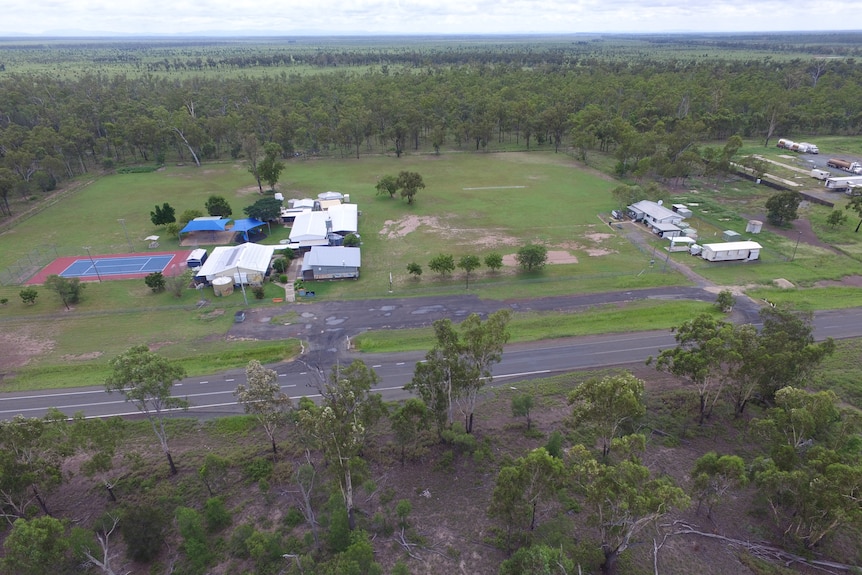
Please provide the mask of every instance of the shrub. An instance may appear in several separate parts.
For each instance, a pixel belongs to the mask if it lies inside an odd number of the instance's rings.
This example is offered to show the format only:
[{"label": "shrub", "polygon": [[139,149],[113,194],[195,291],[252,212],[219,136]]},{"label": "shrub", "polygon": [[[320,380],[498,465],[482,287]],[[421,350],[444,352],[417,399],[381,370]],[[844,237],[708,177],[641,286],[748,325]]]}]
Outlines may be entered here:
[{"label": "shrub", "polygon": [[455,268],[454,256],[450,254],[440,254],[429,261],[429,268],[434,272],[443,275],[451,273]]},{"label": "shrub", "polygon": [[158,555],[165,539],[164,534],[167,524],[167,519],[158,508],[143,506],[135,506],[127,509],[120,524],[120,529],[127,547],[127,553],[130,559],[137,562],[148,563]]},{"label": "shrub", "polygon": [[264,299],[265,295],[265,291],[263,286],[254,286],[251,290],[253,294],[255,299],[261,300]]},{"label": "shrub", "polygon": [[158,293],[164,291],[166,286],[166,280],[161,272],[155,272],[146,276],[144,280],[146,285],[151,289],[153,293]]},{"label": "shrub", "polygon": [[184,290],[190,286],[193,274],[192,270],[186,270],[185,272],[179,275],[166,278],[166,289],[173,295],[178,298],[182,297]]},{"label": "shrub", "polygon": [[298,508],[294,507],[290,507],[285,515],[283,521],[286,526],[291,529],[301,524],[305,521],[304,517],[302,513]]},{"label": "shrub", "polygon": [[502,257],[499,253],[493,252],[488,254],[484,259],[485,266],[491,271],[495,272],[502,268],[503,263],[502,261]]},{"label": "shrub", "polygon": [[361,239],[356,234],[350,233],[345,236],[342,244],[346,247],[359,247],[361,244]]},{"label": "shrub", "polygon": [[418,278],[422,274],[423,270],[421,265],[414,262],[412,262],[407,265],[407,269],[408,273]]},{"label": "shrub", "polygon": [[725,313],[729,313],[732,309],[734,305],[734,296],[730,290],[725,289],[719,292],[716,302],[716,307],[721,311]]},{"label": "shrub", "polygon": [[326,536],[327,541],[330,551],[334,553],[339,553],[345,551],[350,544],[350,532],[347,511],[340,494],[333,494],[329,501],[328,505],[331,510],[329,527]]},{"label": "shrub", "polygon": [[543,246],[535,244],[529,244],[519,249],[516,255],[516,259],[519,265],[528,272],[541,269],[547,263],[547,249]]},{"label": "shrub", "polygon": [[551,434],[545,448],[549,455],[556,458],[562,458],[562,442],[563,438],[561,433],[555,430]]},{"label": "shrub", "polygon": [[31,287],[22,289],[19,293],[23,303],[30,305],[34,304],[38,296],[38,291],[34,288]]},{"label": "shrub", "polygon": [[279,257],[273,261],[272,265],[272,269],[276,272],[280,274],[285,273],[289,265],[289,261],[283,257]]},{"label": "shrub", "polygon": [[243,524],[236,528],[231,535],[228,544],[228,552],[234,557],[244,559],[249,558],[248,540],[255,532],[254,527],[250,524]]},{"label": "shrub", "polygon": [[256,458],[245,465],[244,472],[247,478],[251,481],[257,481],[268,478],[272,475],[273,469],[273,464],[271,460],[267,458]]},{"label": "shrub", "polygon": [[220,531],[230,525],[232,521],[232,516],[225,506],[223,497],[214,497],[207,500],[204,507],[204,516],[208,533],[212,533]]},{"label": "shrub", "polygon": [[44,285],[59,295],[63,301],[65,305],[79,303],[85,285],[81,283],[79,278],[67,278],[54,274],[47,277]]},{"label": "shrub", "polygon": [[184,211],[183,211],[178,219],[178,224],[183,227],[191,221],[199,217],[205,216],[201,210],[193,209],[189,209]]}]

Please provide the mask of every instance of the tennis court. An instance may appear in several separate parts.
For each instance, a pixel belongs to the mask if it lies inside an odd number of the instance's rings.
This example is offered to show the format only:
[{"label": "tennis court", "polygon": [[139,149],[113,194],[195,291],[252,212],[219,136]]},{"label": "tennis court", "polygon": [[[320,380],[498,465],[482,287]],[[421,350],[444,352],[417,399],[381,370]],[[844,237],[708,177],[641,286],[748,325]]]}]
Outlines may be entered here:
[{"label": "tennis court", "polygon": [[174,256],[167,255],[155,256],[147,255],[145,256],[135,256],[87,259],[79,259],[75,261],[59,274],[62,277],[76,277],[81,278],[146,273],[163,272]]},{"label": "tennis court", "polygon": [[191,252],[168,252],[136,254],[108,255],[58,258],[28,281],[27,284],[42,284],[49,275],[57,275],[68,278],[79,278],[84,281],[99,281],[107,279],[133,279],[143,277],[151,273],[160,272],[165,273],[168,268],[182,272],[185,268],[185,260]]}]

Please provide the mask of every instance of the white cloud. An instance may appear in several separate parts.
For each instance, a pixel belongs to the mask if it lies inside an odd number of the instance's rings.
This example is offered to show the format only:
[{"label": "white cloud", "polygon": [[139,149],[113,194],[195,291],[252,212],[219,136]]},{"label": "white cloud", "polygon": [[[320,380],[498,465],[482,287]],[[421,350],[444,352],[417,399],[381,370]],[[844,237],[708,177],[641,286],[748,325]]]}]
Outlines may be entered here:
[{"label": "white cloud", "polygon": [[[192,34],[218,31],[244,33],[257,31],[300,35],[304,33],[439,34],[644,32],[682,31],[719,32],[812,30],[835,29],[835,18],[812,18],[814,6],[810,4],[771,0],[727,0],[712,3],[687,0],[463,0],[293,0],[268,4],[246,0],[123,0],[6,0],[0,27],[2,33],[44,34],[59,31],[134,34]],[[862,0],[840,3],[828,0],[817,5],[817,14],[856,14],[862,12]]]}]

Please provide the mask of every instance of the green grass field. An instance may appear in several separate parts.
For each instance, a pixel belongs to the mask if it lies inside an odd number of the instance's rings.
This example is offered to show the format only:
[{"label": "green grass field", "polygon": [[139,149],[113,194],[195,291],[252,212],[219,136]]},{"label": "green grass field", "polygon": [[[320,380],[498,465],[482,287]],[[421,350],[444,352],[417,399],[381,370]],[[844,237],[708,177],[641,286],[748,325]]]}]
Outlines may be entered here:
[{"label": "green grass field", "polygon": [[[617,184],[599,173],[578,168],[568,155],[545,152],[517,153],[380,156],[351,159],[313,159],[289,161],[278,188],[288,198],[313,197],[328,189],[346,193],[361,209],[360,230],[363,239],[362,276],[359,281],[314,283],[317,300],[380,298],[465,293],[464,272],[439,277],[427,268],[428,261],[439,253],[486,255],[492,252],[511,257],[520,246],[533,241],[545,245],[557,262],[529,275],[508,264],[499,273],[480,268],[471,274],[469,292],[493,299],[536,297],[685,284],[688,280],[663,263],[665,259],[679,260],[720,285],[762,285],[756,296],[778,301],[768,286],[777,277],[805,287],[825,279],[837,279],[858,269],[859,236],[853,233],[855,218],[834,231],[825,224],[829,209],[813,205],[802,210],[816,231],[843,252],[793,245],[792,239],[766,232],[756,238],[764,247],[761,261],[753,264],[711,264],[683,253],[666,254],[664,240],[648,237],[642,250],[626,239],[627,227],[607,226],[607,214],[614,206],[609,191]],[[195,355],[209,359],[199,366],[222,365],[214,359],[237,347],[224,341],[233,311],[246,306],[239,291],[221,299],[189,290],[179,300],[168,294],[152,294],[140,279],[87,284],[82,302],[68,313],[56,295],[41,287],[35,306],[25,306],[19,296],[20,286],[0,286],[0,322],[5,332],[20,335],[33,350],[34,360],[13,374],[18,386],[83,384],[98,380],[109,358],[136,344],[149,344],[168,356],[190,362]],[[97,254],[135,251],[147,251],[144,236],[162,235],[160,249],[180,249],[179,242],[149,222],[153,206],[168,202],[177,210],[200,209],[211,194],[225,196],[237,217],[260,196],[242,162],[223,162],[194,166],[170,166],[158,172],[104,176],[0,235],[0,270],[26,259],[34,249],[59,255],[85,255],[84,245]],[[734,181],[717,189],[692,181],[689,191],[672,199],[694,205],[691,224],[699,230],[702,242],[728,228],[743,232],[747,218],[761,210],[768,191],[747,182]],[[420,172],[426,184],[413,203],[376,195],[375,184],[380,176],[406,170]],[[558,328],[513,334],[516,340],[606,331],[613,321],[584,322],[582,318],[561,319]],[[810,289],[781,291],[780,299],[810,309],[844,305],[855,297],[818,298]],[[243,358],[273,355],[267,344],[247,342]],[[283,294],[279,287],[268,283],[264,300],[250,300],[249,306],[266,306]],[[276,224],[265,243],[276,243],[290,231]],[[410,277],[405,268],[413,261],[425,268],[421,278]],[[210,297],[211,305],[199,311],[195,305],[200,297]],[[238,367],[244,360],[233,357],[223,366]],[[648,317],[651,311],[641,308],[638,313]],[[569,322],[582,324],[574,331]]]}]

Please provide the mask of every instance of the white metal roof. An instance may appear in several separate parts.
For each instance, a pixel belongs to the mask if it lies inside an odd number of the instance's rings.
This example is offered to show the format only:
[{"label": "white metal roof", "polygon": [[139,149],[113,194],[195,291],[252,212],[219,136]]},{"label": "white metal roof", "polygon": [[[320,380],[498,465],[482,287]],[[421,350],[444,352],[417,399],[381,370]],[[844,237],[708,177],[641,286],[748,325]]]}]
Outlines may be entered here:
[{"label": "white metal roof", "polygon": [[762,249],[762,247],[759,243],[752,241],[738,241],[734,242],[715,243],[707,244],[703,244],[703,249],[708,249],[714,252],[725,251],[753,250],[758,249]]},{"label": "white metal roof", "polygon": [[210,279],[218,274],[237,270],[241,273],[255,272],[264,273],[267,269],[272,258],[275,246],[270,246],[251,243],[247,243],[236,246],[223,246],[215,247],[210,256],[197,273],[198,276],[205,276]]},{"label": "white metal roof", "polygon": [[289,237],[290,241],[295,242],[318,240],[325,240],[327,236],[326,221],[329,216],[328,212],[304,212],[296,215]]},{"label": "white metal roof", "polygon": [[679,243],[680,244],[694,244],[696,240],[690,237],[686,236],[676,236],[667,238],[671,244]]},{"label": "white metal roof", "polygon": [[328,212],[332,221],[332,231],[339,233],[356,233],[358,230],[358,210],[356,204],[340,204],[329,208]]},{"label": "white metal roof", "polygon": [[643,213],[654,219],[661,220],[669,218],[677,218],[682,219],[682,216],[675,212],[655,202],[647,200],[643,200],[629,206],[630,208]]}]

